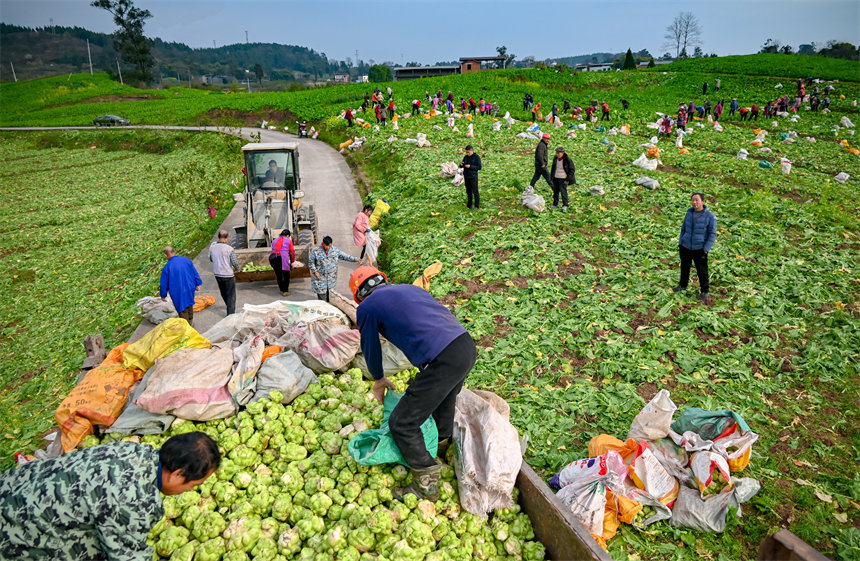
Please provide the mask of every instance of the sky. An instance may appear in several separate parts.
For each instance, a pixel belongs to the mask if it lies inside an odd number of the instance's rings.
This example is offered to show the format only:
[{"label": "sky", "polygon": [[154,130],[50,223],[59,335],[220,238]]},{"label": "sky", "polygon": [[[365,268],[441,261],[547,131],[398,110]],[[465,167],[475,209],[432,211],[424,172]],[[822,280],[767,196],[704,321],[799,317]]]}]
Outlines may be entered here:
[{"label": "sky", "polygon": [[[420,0],[357,1],[343,2],[324,0],[136,0],[134,5],[153,13],[143,29],[146,35],[202,48],[244,42],[247,36],[249,41],[305,46],[336,60],[359,57],[363,61],[431,64],[463,57],[496,55],[496,47],[503,45],[519,59],[532,55],[538,60],[592,53],[647,49],[655,58],[670,50],[663,45],[666,26],[682,11],[691,11],[701,23],[703,52],[723,55],[756,53],[769,37],[796,48],[803,43],[823,44],[832,39],[860,44],[860,0],[757,0],[667,1],[575,0],[557,1],[461,0],[457,2]],[[0,22],[32,27],[75,26],[111,34],[116,28],[108,12],[90,6],[89,0],[0,0]]]}]

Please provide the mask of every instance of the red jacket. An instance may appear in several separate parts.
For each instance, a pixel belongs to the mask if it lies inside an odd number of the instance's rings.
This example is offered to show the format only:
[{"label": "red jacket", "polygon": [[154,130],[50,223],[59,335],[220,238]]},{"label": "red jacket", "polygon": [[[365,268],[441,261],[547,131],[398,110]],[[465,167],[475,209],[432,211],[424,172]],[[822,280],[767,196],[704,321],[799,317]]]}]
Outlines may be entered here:
[{"label": "red jacket", "polygon": [[[295,259],[295,252],[292,240],[283,236],[280,236],[273,242],[271,254],[281,256],[282,262],[282,270],[290,270],[290,265]],[[286,249],[284,248],[284,244],[288,244]],[[288,255],[289,259],[285,259]]]}]

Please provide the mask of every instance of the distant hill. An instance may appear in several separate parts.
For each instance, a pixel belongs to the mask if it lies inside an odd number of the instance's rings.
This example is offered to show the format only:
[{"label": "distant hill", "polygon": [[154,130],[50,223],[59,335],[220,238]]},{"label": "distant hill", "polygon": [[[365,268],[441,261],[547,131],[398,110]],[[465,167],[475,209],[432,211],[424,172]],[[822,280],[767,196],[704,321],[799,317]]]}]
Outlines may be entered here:
[{"label": "distant hill", "polygon": [[[267,43],[234,44],[215,48],[192,48],[182,43],[166,42],[156,38],[153,47],[153,54],[156,61],[154,72],[156,79],[180,76],[186,81],[189,71],[196,77],[203,74],[222,75],[244,80],[246,69],[253,71],[256,64],[260,64],[267,79],[294,80],[299,72],[313,79],[329,75],[340,69],[339,63],[327,60],[326,56],[305,47]],[[116,74],[116,55],[111,34],[93,32],[79,27],[30,28],[0,23],[0,81],[13,81],[11,62],[18,80],[25,80],[71,73],[89,73],[86,41],[89,40],[94,71]]]},{"label": "distant hill", "polygon": [[[574,66],[578,64],[601,63],[610,63],[625,56],[626,51],[618,53],[613,53],[603,52],[551,59],[550,60],[557,63],[563,63],[569,66]],[[653,57],[645,48],[643,50],[633,53],[634,57],[649,59]]]}]

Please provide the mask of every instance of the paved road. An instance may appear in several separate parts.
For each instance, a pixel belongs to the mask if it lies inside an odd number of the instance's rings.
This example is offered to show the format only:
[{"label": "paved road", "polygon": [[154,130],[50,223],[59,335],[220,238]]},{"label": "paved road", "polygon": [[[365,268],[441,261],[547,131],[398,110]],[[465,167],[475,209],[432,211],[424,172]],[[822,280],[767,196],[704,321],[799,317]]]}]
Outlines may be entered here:
[{"label": "paved road", "polygon": [[[337,151],[322,142],[285,133],[254,128],[151,126],[129,126],[122,129],[149,129],[222,132],[250,139],[250,135],[260,133],[262,142],[299,141],[301,160],[300,169],[305,197],[304,204],[314,203],[318,219],[319,236],[331,235],[335,246],[358,257],[360,250],[353,246],[351,230],[353,219],[360,209],[361,202],[349,167]],[[204,332],[227,314],[211,270],[207,246],[192,260],[204,281],[199,294],[214,296],[217,303],[196,314],[193,324],[198,331]],[[263,304],[282,298],[275,281],[251,283],[237,283],[237,310],[241,311],[243,304]],[[317,298],[310,288],[310,279],[294,279],[291,283],[291,296],[287,299],[297,301]],[[244,224],[244,203],[237,203],[224,221],[222,227],[232,232],[233,226]],[[347,284],[349,275],[357,266],[353,263],[341,261],[338,279],[338,291],[345,294],[349,292]],[[100,127],[21,127],[17,128],[0,128],[2,130],[106,130]],[[144,319],[130,339],[134,342],[154,326]],[[241,154],[236,154],[236,163],[241,162]],[[162,258],[158,255],[149,258]]]}]

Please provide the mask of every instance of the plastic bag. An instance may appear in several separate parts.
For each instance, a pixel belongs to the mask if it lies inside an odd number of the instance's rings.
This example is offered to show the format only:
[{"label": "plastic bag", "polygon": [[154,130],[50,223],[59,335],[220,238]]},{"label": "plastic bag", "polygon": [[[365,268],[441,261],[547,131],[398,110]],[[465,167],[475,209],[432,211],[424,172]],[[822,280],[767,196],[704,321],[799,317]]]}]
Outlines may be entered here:
[{"label": "plastic bag", "polygon": [[763,169],[772,169],[772,165],[769,161],[765,160],[763,160],[759,162],[758,167],[762,168]]},{"label": "plastic bag", "polygon": [[737,155],[737,159],[742,160],[746,160],[749,154],[748,150],[741,148],[743,149],[740,149]]},{"label": "plastic bag", "polygon": [[179,317],[172,302],[169,297],[163,302],[160,297],[147,296],[138,300],[136,304],[140,309],[142,316],[151,323],[157,325],[170,318]]},{"label": "plastic bag", "polygon": [[280,391],[283,395],[282,403],[287,404],[306,391],[309,385],[318,381],[312,370],[303,365],[298,355],[291,351],[287,351],[274,355],[261,366],[256,376],[256,391],[251,401],[255,401],[267,397],[272,390]]},{"label": "plastic bag", "polygon": [[741,516],[741,504],[747,501],[759,491],[760,485],[757,480],[746,478],[736,478],[731,492],[709,496],[703,499],[696,490],[686,487],[681,488],[677,499],[673,507],[672,514],[669,524],[678,527],[687,527],[702,531],[716,532],[720,533],[724,531],[730,507],[737,508],[737,517]]},{"label": "plastic bag", "polygon": [[170,414],[181,418],[202,421],[226,417],[235,414],[237,407],[227,387],[233,364],[233,351],[229,348],[213,348],[211,349],[182,349],[156,362],[148,376],[146,390],[136,399],[135,404],[146,411],[157,414]]},{"label": "plastic bag", "polygon": [[849,173],[844,172],[840,172],[834,177],[835,181],[837,181],[841,183],[845,183],[851,177]]},{"label": "plastic bag", "polygon": [[[382,362],[384,375],[391,376],[398,373],[413,367],[403,352],[392,343],[386,339],[380,337],[382,352]],[[369,375],[370,373],[362,353],[357,353],[351,364],[352,367],[358,368],[364,373]]]},{"label": "plastic bag", "polygon": [[464,182],[464,175],[462,174],[462,170],[458,170],[451,182],[452,184],[453,185],[458,186],[463,184]]},{"label": "plastic bag", "polygon": [[672,504],[678,495],[679,483],[663,466],[649,448],[648,442],[643,441],[638,444],[636,452],[629,467],[630,476],[635,485],[662,503],[671,508]]},{"label": "plastic bag", "polygon": [[147,371],[154,363],[156,359],[164,357],[181,348],[191,348],[206,349],[210,348],[210,342],[199,334],[184,318],[172,318],[166,320],[151,330],[138,341],[129,345],[123,352],[123,364],[126,368]]},{"label": "plastic bag", "polygon": [[723,128],[720,124],[719,122],[715,122],[713,127],[715,131],[719,132],[723,132],[724,129]]},{"label": "plastic bag", "polygon": [[840,121],[840,125],[843,127],[849,128],[853,128],[855,126],[853,123],[847,116],[843,116]]},{"label": "plastic bag", "polygon": [[418,277],[413,283],[413,285],[421,287],[425,290],[429,291],[430,287],[430,279],[436,276],[440,273],[443,266],[442,262],[438,260],[423,270],[422,276]]},{"label": "plastic bag", "polygon": [[589,441],[588,448],[589,457],[601,456],[612,450],[619,453],[622,459],[626,462],[628,458],[637,450],[637,444],[635,440],[629,438],[625,443],[613,436],[605,434],[601,434],[594,437]]},{"label": "plastic bag", "polygon": [[730,475],[730,470],[726,459],[717,453],[708,451],[700,451],[693,454],[690,460],[690,466],[693,472],[694,478],[703,499],[708,495],[730,492],[732,487],[732,479]]},{"label": "plastic bag", "polygon": [[531,187],[528,187],[521,196],[521,204],[537,212],[542,212],[545,210],[546,206],[544,198],[540,195],[535,193]]},{"label": "plastic bag", "polygon": [[[380,428],[367,430],[361,432],[350,440],[348,446],[349,453],[356,462],[362,465],[374,465],[390,463],[396,463],[407,465],[391,434],[388,424],[389,417],[403,395],[392,390],[388,390],[385,395],[383,420]],[[421,429],[426,449],[434,457],[438,450],[438,431],[432,414],[421,426]]]},{"label": "plastic bag", "polygon": [[652,160],[647,159],[645,153],[642,153],[639,158],[633,161],[632,164],[648,170],[656,170],[659,162],[656,159]]},{"label": "plastic bag", "polygon": [[378,253],[378,249],[382,241],[377,230],[372,230],[366,233],[366,254],[370,263],[376,262]]},{"label": "plastic bag", "polygon": [[68,452],[75,448],[84,437],[94,433],[94,425],[109,426],[118,418],[125,404],[129,390],[135,382],[140,380],[144,375],[143,371],[136,369],[128,369],[123,366],[123,351],[129,346],[126,342],[110,350],[104,361],[98,366],[87,372],[81,381],[69,393],[56,410],[55,419],[61,430],[61,441],[64,451]]},{"label": "plastic bag", "polygon": [[383,199],[377,199],[374,209],[369,219],[369,227],[373,229],[377,227],[381,218],[383,214],[388,214],[390,210],[390,205]]},{"label": "plastic bag", "polygon": [[502,125],[501,121],[497,121],[493,123],[492,128],[494,131],[498,131],[501,130]]},{"label": "plastic bag", "polygon": [[648,440],[656,440],[668,436],[673,415],[678,408],[672,401],[668,390],[662,388],[636,416],[633,421],[627,437],[637,441]]},{"label": "plastic bag", "polygon": [[595,481],[600,481],[607,485],[620,486],[627,475],[627,468],[621,455],[616,450],[608,450],[602,456],[590,457],[572,462],[560,470],[558,474],[550,482],[557,482],[559,489],[572,485],[582,487]]},{"label": "plastic bag", "polygon": [[360,344],[360,335],[358,330],[350,329],[344,326],[326,322],[315,322],[308,324],[295,324],[290,333],[299,337],[299,343],[292,349],[299,356],[304,364],[316,373],[323,373],[346,369],[359,350]]},{"label": "plastic bag", "polygon": [[654,190],[660,187],[660,185],[658,181],[654,179],[650,178],[646,176],[641,176],[635,180],[636,184],[644,186],[649,189]]},{"label": "plastic bag", "polygon": [[599,481],[595,481],[582,487],[571,486],[561,489],[556,496],[576,517],[595,539],[599,536],[601,540],[597,540],[603,548],[605,542],[601,543],[603,534],[605,514],[607,501],[606,497],[607,491],[606,485]]},{"label": "plastic bag", "polygon": [[659,159],[660,157],[660,153],[659,148],[656,147],[658,146],[653,146],[647,150],[646,155],[649,158],[654,158]]},{"label": "plastic bag", "polygon": [[454,466],[457,475],[461,506],[467,511],[483,517],[494,509],[513,507],[512,493],[522,462],[522,456],[517,429],[488,401],[471,391],[464,389],[457,396],[455,411],[453,435],[454,449]]},{"label": "plastic bag", "polygon": [[712,411],[696,407],[689,407],[683,411],[675,421],[671,423],[671,430],[679,434],[689,431],[694,432],[706,440],[714,440],[732,433],[736,424],[740,429],[742,433],[750,432],[750,428],[740,415],[731,410],[725,409],[716,411]]},{"label": "plastic bag", "polygon": [[595,185],[590,187],[589,186],[589,191],[592,196],[599,196],[604,194],[605,192],[603,187],[599,185]]},{"label": "plastic bag", "polygon": [[237,405],[244,405],[252,399],[256,390],[256,381],[255,376],[262,363],[262,356],[265,349],[264,339],[260,334],[246,339],[244,343],[232,351],[235,364],[227,388]]},{"label": "plastic bag", "polygon": [[466,137],[473,138],[474,138],[474,124],[470,123],[467,130]]}]

